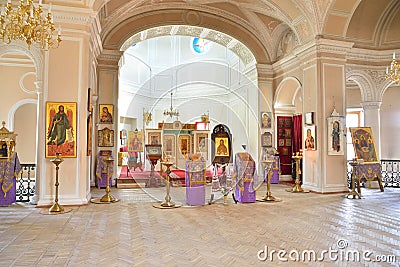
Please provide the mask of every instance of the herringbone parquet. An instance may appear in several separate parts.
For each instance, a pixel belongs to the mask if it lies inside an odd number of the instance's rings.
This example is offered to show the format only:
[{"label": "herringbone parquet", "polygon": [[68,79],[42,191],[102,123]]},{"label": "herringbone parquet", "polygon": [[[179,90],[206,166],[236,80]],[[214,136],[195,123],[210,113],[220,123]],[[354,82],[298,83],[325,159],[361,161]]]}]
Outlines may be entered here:
[{"label": "herringbone parquet", "polygon": [[[272,185],[273,195],[282,199],[282,202],[270,203],[259,202],[244,204],[235,204],[231,198],[228,206],[224,206],[220,198],[215,204],[196,207],[184,206],[180,208],[165,210],[155,208],[151,205],[159,200],[164,200],[165,188],[132,189],[112,189],[111,193],[122,201],[111,204],[90,204],[85,206],[73,207],[72,212],[59,215],[42,215],[39,208],[30,205],[16,204],[9,207],[0,207],[0,266],[282,266],[400,266],[400,190],[388,188],[382,193],[375,189],[363,189],[364,198],[360,200],[346,199],[343,194],[332,194],[324,195],[311,193],[305,194],[287,193],[284,185]],[[172,187],[171,192],[172,200],[184,203],[186,189],[179,187]],[[395,262],[388,263],[367,261],[378,256],[389,256],[396,255]],[[94,188],[92,192],[93,197],[99,197],[104,194],[104,190]],[[258,192],[259,197],[265,196],[265,187]],[[311,253],[316,251],[316,259],[306,257]],[[356,252],[361,256],[359,260],[353,257]],[[298,252],[299,261],[295,261]]]}]

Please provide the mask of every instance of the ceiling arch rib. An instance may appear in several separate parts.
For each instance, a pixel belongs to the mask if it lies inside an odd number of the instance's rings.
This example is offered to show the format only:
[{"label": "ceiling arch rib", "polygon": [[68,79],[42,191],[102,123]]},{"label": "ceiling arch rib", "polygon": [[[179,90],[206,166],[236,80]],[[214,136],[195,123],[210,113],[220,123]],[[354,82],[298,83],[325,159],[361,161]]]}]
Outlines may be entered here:
[{"label": "ceiling arch rib", "polygon": [[[105,4],[102,22],[103,30],[102,38],[106,49],[117,49],[128,38],[136,33],[147,29],[165,25],[189,25],[207,28],[233,36],[248,47],[256,57],[258,63],[272,63],[276,58],[277,47],[280,40],[275,40],[278,35],[282,38],[283,34],[271,36],[271,27],[276,29],[276,25],[286,25],[287,28],[291,28],[297,39],[296,43],[300,44],[313,38],[315,30],[312,26],[313,24],[303,10],[299,8],[295,0],[282,0],[276,1],[270,0],[242,1],[198,1],[195,5],[181,2],[177,3],[169,2],[162,6],[146,1],[132,1],[127,3],[116,0],[112,0]],[[158,20],[153,17],[157,12]],[[264,30],[269,29],[270,35]],[[280,28],[282,33],[286,30]],[[115,42],[116,38],[120,40]]]},{"label": "ceiling arch rib", "polygon": [[241,59],[245,66],[247,66],[251,64],[255,64],[255,59],[253,55],[250,50],[237,40],[223,33],[218,32],[213,30],[192,26],[182,25],[176,25],[172,26],[171,25],[167,26],[163,26],[149,29],[138,33],[129,38],[122,46],[120,50],[123,51],[127,50],[130,46],[134,44],[145,40],[163,36],[170,36],[174,35],[187,36],[199,36],[204,39],[210,40],[221,45],[226,47],[231,50]]},{"label": "ceiling arch rib", "polygon": [[[102,37],[103,41],[103,47],[106,49],[115,50],[120,49],[127,39],[138,32],[153,28],[160,26],[171,25],[192,25],[207,28],[233,36],[239,41],[247,46],[255,56],[260,63],[270,63],[271,61],[268,50],[264,42],[260,39],[255,30],[252,31],[253,27],[242,25],[225,17],[219,17],[212,14],[206,13],[199,11],[191,11],[175,9],[164,12],[163,10],[146,12],[139,15],[132,14],[129,19],[115,21],[117,25],[109,25],[104,29],[104,33]],[[198,17],[198,23],[193,23],[193,14]]]}]

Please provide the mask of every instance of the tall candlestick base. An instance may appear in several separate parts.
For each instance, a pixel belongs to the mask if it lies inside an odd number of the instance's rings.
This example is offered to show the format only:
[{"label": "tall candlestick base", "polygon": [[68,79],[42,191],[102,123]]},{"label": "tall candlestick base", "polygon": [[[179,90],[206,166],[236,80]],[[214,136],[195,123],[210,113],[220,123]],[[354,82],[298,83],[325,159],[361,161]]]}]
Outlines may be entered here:
[{"label": "tall candlestick base", "polygon": [[44,209],[40,212],[41,214],[48,215],[52,215],[63,214],[71,211],[73,209],[62,207],[58,202],[58,194],[59,180],[58,176],[59,166],[63,161],[63,160],[60,153],[56,153],[56,157],[54,159],[50,160],[56,167],[56,173],[55,192],[55,198],[54,203],[48,210]]},{"label": "tall candlestick base", "polygon": [[272,166],[272,165],[274,162],[274,160],[265,160],[261,162],[263,166],[267,173],[267,192],[264,198],[260,199],[257,199],[257,201],[266,202],[279,202],[282,200],[278,198],[273,197],[270,188],[270,182],[272,174],[271,172]]},{"label": "tall candlestick base", "polygon": [[356,168],[358,164],[359,163],[355,160],[352,161],[351,160],[349,164],[352,166],[351,187],[351,191],[347,194],[346,198],[351,198],[351,196],[354,200],[356,198],[361,199],[361,195],[356,191],[356,185],[355,187],[356,179]]},{"label": "tall candlestick base", "polygon": [[170,190],[170,175],[171,171],[170,168],[173,164],[172,162],[168,161],[162,161],[161,164],[165,166],[166,166],[166,191],[165,202],[159,203],[155,203],[154,202],[153,207],[161,209],[165,209],[178,208],[182,206],[180,203],[175,203],[171,201]]},{"label": "tall candlestick base", "polygon": [[105,158],[104,161],[106,162],[107,168],[107,176],[106,187],[105,192],[106,192],[104,196],[100,198],[97,198],[91,199],[91,202],[97,204],[106,204],[118,202],[119,200],[110,194],[110,184],[109,180],[110,180],[109,168],[113,161],[114,161],[113,158],[109,157],[107,158]]},{"label": "tall candlestick base", "polygon": [[302,159],[302,155],[297,154],[292,156],[292,159],[294,159],[296,163],[296,176],[295,185],[293,188],[285,190],[288,192],[295,193],[307,193],[311,192],[308,190],[304,190],[301,186],[300,176],[301,172],[300,167],[300,160]]}]

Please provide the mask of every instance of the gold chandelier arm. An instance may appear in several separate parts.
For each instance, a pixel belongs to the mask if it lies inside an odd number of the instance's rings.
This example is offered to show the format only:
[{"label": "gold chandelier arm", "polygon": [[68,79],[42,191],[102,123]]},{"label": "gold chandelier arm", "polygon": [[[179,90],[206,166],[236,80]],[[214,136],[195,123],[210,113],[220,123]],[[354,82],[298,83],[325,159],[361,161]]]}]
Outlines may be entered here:
[{"label": "gold chandelier arm", "polygon": [[29,49],[32,43],[37,43],[42,49],[46,50],[49,48],[57,48],[61,41],[61,35],[60,30],[56,37],[53,33],[55,29],[50,9],[46,16],[43,13],[43,9],[40,0],[39,5],[35,6],[32,0],[27,0],[27,2],[23,1],[20,1],[18,6],[13,6],[11,2],[8,2],[5,9],[0,17],[0,37],[4,43],[8,44],[15,40],[25,40]]}]

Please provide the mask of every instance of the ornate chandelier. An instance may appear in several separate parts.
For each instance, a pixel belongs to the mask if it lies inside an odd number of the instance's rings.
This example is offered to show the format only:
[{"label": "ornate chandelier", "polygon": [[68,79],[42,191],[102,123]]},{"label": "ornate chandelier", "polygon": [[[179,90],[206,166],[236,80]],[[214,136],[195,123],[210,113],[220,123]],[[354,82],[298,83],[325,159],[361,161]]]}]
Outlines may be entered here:
[{"label": "ornate chandelier", "polygon": [[58,30],[57,38],[52,34],[55,29],[53,22],[53,18],[51,14],[51,5],[46,16],[43,14],[42,5],[42,0],[39,0],[39,3],[36,8],[32,0],[20,0],[19,6],[13,6],[11,0],[7,0],[7,5],[1,10],[0,23],[0,37],[3,41],[3,42],[8,44],[15,40],[25,40],[29,49],[32,43],[38,43],[42,49],[47,50],[50,48],[57,48],[61,40],[61,27]]},{"label": "ornate chandelier", "polygon": [[385,74],[386,80],[390,80],[398,85],[400,85],[400,76],[399,72],[400,66],[398,62],[396,60],[395,53],[393,53],[393,59],[390,65],[390,70],[388,66],[386,69],[386,76]]},{"label": "ornate chandelier", "polygon": [[171,90],[171,92],[170,109],[168,110],[164,110],[164,116],[170,116],[172,118],[174,116],[176,116],[178,119],[179,115],[179,112],[177,110],[173,110],[172,101],[172,96],[173,94]]}]

